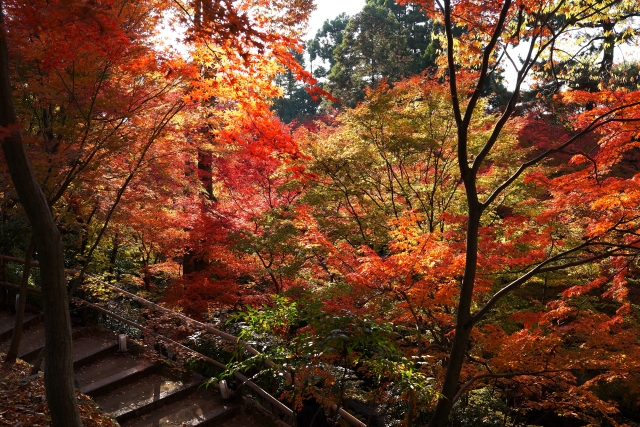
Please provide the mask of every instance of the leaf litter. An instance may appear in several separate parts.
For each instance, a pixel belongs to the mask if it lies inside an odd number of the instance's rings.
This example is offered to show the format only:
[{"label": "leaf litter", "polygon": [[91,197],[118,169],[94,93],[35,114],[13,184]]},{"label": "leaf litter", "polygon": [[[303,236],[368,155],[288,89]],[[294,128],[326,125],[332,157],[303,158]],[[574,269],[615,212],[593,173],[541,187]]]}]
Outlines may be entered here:
[{"label": "leaf litter", "polygon": [[[44,381],[42,373],[30,376],[31,365],[19,359],[13,364],[0,363],[0,426],[21,427],[37,427],[50,425],[50,415],[45,393]],[[97,404],[89,397],[76,390],[79,410],[83,427],[119,427],[118,423],[108,415],[101,411]],[[4,360],[4,354],[0,353],[0,357]]]}]

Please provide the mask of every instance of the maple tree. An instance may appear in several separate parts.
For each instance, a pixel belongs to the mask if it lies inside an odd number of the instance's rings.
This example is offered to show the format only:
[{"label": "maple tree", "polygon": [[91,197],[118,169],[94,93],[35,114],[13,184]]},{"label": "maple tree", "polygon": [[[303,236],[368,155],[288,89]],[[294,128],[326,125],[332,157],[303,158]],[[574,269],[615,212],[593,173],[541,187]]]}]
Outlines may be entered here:
[{"label": "maple tree", "polygon": [[[262,116],[250,114],[243,110],[222,109],[224,116],[217,123],[221,127],[216,133],[216,144],[205,145],[212,153],[212,177],[216,184],[214,189],[215,200],[202,196],[192,207],[189,216],[182,225],[189,224],[190,231],[185,243],[202,262],[201,269],[170,286],[165,296],[167,300],[178,304],[190,313],[199,316],[207,311],[207,299],[211,305],[209,308],[247,303],[257,294],[239,283],[244,276],[277,293],[283,289],[288,275],[283,264],[288,260],[295,264],[298,257],[290,252],[287,256],[291,227],[278,224],[278,218],[292,217],[287,212],[302,191],[295,181],[299,174],[295,166],[289,167],[289,163],[299,155],[297,148],[286,127],[271,112],[267,103],[247,107],[260,108]],[[192,291],[211,295],[196,302],[189,297]],[[196,305],[199,309],[195,312],[188,308]]]},{"label": "maple tree", "polygon": [[[8,16],[2,52],[3,76],[3,148],[20,200],[34,228],[41,265],[47,336],[47,368],[45,376],[53,425],[80,425],[72,384],[70,327],[61,239],[51,211],[62,200],[79,226],[81,239],[80,250],[86,268],[121,200],[140,172],[150,167],[146,158],[160,157],[172,151],[166,143],[165,150],[153,151],[157,141],[186,102],[200,101],[219,94],[218,87],[234,87],[232,73],[216,73],[205,91],[197,66],[181,66],[179,62],[166,60],[161,53],[151,48],[150,39],[165,9],[178,5],[174,18],[188,25],[187,40],[210,51],[209,67],[221,65],[220,52],[242,59],[239,69],[256,71],[259,65],[252,63],[256,53],[271,49],[277,52],[282,61],[292,61],[287,49],[295,40],[291,29],[301,25],[309,8],[308,2],[246,2],[238,5],[227,1],[195,2],[186,6],[167,2],[129,3],[118,5],[108,1],[90,5],[63,0],[60,4],[36,3],[25,5],[3,2],[3,18]],[[23,95],[17,118],[12,104],[6,37],[13,37],[15,50],[8,53],[24,60],[24,68],[16,67],[12,79],[23,82]],[[17,123],[31,115],[26,130],[38,142],[29,146],[34,167],[29,164]],[[96,230],[91,242],[87,235],[91,228]],[[100,217],[101,225],[91,224],[91,220]]]},{"label": "maple tree", "polygon": [[[544,1],[400,1],[401,5],[367,6],[396,29],[400,23],[386,10],[425,12],[424,22],[433,22],[442,51],[436,68],[397,82],[401,75],[372,70],[363,103],[317,122],[282,124],[273,111],[273,99],[284,94],[277,80],[284,73],[308,86],[316,82],[295,58],[304,48],[299,38],[311,1],[284,1],[104,2],[91,7],[67,0],[58,4],[2,2],[11,51],[3,53],[3,146],[11,173],[27,173],[13,181],[38,236],[51,235],[57,247],[37,241],[38,257],[57,264],[42,268],[58,280],[56,289],[42,278],[46,301],[57,301],[61,321],[56,343],[66,340],[68,319],[61,243],[69,264],[110,275],[125,258],[147,294],[155,293],[154,274],[171,277],[162,300],[197,318],[247,306],[245,337],[260,339],[272,358],[292,373],[285,398],[299,399],[310,394],[340,407],[349,395],[389,410],[393,419],[440,426],[463,414],[484,390],[496,390],[506,399],[505,413],[546,414],[593,423],[620,423],[619,408],[607,395],[608,387],[626,390],[626,399],[635,400],[640,354],[636,339],[640,201],[637,169],[640,99],[635,83],[618,75],[634,72],[612,62],[610,45],[603,45],[601,84],[562,86],[558,77],[553,97],[543,97],[549,82],[545,69],[571,81],[571,60],[554,69],[552,64],[576,46],[570,36],[576,29],[605,28],[605,44],[615,30],[625,42],[635,36],[624,27],[639,8],[633,1]],[[160,23],[184,25],[185,53],[156,47],[152,36]],[[505,59],[517,70],[515,88],[506,102],[493,102],[490,92]],[[399,46],[398,56],[410,56],[396,32],[379,42]],[[520,105],[526,83],[539,96]],[[331,33],[336,43],[346,22],[340,17]],[[350,36],[340,40],[341,52],[357,48]],[[237,362],[236,369],[251,366],[258,358]],[[326,59],[328,44],[312,48]],[[9,77],[16,83],[11,104]],[[66,382],[69,370],[57,373]]]},{"label": "maple tree", "polygon": [[[451,349],[455,339],[460,280],[464,277],[468,220],[465,184],[457,179],[458,134],[448,95],[450,85],[421,75],[389,88],[382,86],[369,93],[369,101],[340,117],[335,124],[298,130],[293,141],[281,125],[250,117],[240,143],[228,146],[216,156],[217,186],[214,223],[230,231],[213,236],[202,231],[197,240],[211,267],[197,275],[197,291],[178,285],[180,296],[168,299],[188,309],[190,294],[209,301],[193,310],[196,315],[208,309],[265,301],[261,293],[274,292],[290,296],[293,305],[310,299],[322,304],[321,313],[302,315],[302,324],[294,309],[284,325],[275,324],[269,332],[282,337],[297,364],[300,385],[322,372],[327,385],[343,384],[327,366],[334,365],[357,372],[359,360],[369,360],[367,347],[351,347],[353,359],[320,350],[324,344],[335,350],[335,342],[326,339],[326,316],[340,318],[349,338],[358,342],[359,330],[351,322],[373,315],[376,322],[391,322],[403,332],[395,344],[419,363],[407,363],[392,349],[383,375],[387,382],[372,401],[408,402],[408,418],[430,411],[429,397],[446,383]],[[493,189],[507,181],[512,192],[489,209],[477,226],[477,274],[469,306],[478,310],[478,323],[467,338],[455,393],[447,400],[456,403],[468,392],[491,383],[525,398],[520,408],[557,411],[591,421],[605,419],[614,422],[616,410],[592,390],[635,370],[634,321],[624,296],[623,265],[633,268],[637,247],[633,235],[635,217],[630,215],[628,223],[602,222],[604,203],[596,200],[608,192],[615,199],[634,177],[608,175],[580,165],[580,156],[558,150],[548,152],[556,141],[577,139],[570,131],[535,117],[516,117],[501,132],[477,177],[479,197],[497,197]],[[617,171],[624,161],[623,151],[635,148],[626,138],[635,131],[634,120],[623,119],[618,141],[599,151],[601,167]],[[484,114],[489,101],[478,99],[479,107],[469,123],[469,150],[479,151],[501,117]],[[512,178],[522,173],[518,164],[547,153],[550,162],[531,165],[525,181]],[[462,93],[472,93],[476,75],[468,72],[457,79]],[[592,102],[595,95],[568,93],[558,103]],[[329,389],[312,388],[308,391],[330,401],[342,400]],[[579,297],[598,288],[604,292],[593,296],[595,305],[587,310]],[[568,124],[587,113],[573,108],[558,118]],[[602,341],[596,322],[616,340],[624,333],[624,341]],[[510,293],[515,302],[493,310],[497,300]],[[625,191],[627,213],[635,209],[632,193]],[[575,201],[590,198],[594,211],[588,212]],[[309,359],[305,351],[317,347],[322,357]],[[594,135],[583,140],[592,150],[600,136]],[[282,357],[282,345],[274,344],[273,358]],[[576,374],[591,375],[589,380],[576,385]],[[258,315],[254,327],[271,324]],[[554,274],[570,268],[575,278]],[[624,108],[633,111],[633,93]],[[617,363],[615,354],[622,350],[626,356]],[[237,294],[229,301],[225,288]],[[291,330],[301,333],[291,343]],[[602,311],[601,303],[616,308]],[[408,383],[422,392],[411,392]],[[611,102],[625,102],[622,96]]]},{"label": "maple tree", "polygon": [[46,258],[41,267],[43,282],[43,297],[48,301],[46,313],[47,325],[45,331],[46,343],[50,356],[48,361],[49,367],[45,380],[53,425],[63,425],[80,426],[81,423],[72,382],[71,329],[65,285],[64,264],[60,235],[53,219],[52,214],[30,166],[19,129],[13,102],[9,73],[4,8],[4,1],[0,6],[2,30],[0,44],[0,89],[2,93],[2,101],[0,115],[0,125],[4,128],[2,146],[4,155],[12,175],[12,179],[34,231],[34,239],[42,255]]},{"label": "maple tree", "polygon": [[[452,109],[457,131],[457,162],[466,197],[464,266],[455,307],[455,328],[450,337],[446,371],[442,383],[441,395],[428,425],[444,425],[454,403],[470,384],[483,378],[517,377],[528,373],[514,370],[499,373],[494,370],[465,379],[465,385],[460,384],[474,331],[481,328],[487,316],[499,301],[538,275],[604,260],[599,287],[609,282],[614,289],[623,285],[624,267],[618,280],[608,282],[605,264],[627,263],[637,255],[638,243],[635,233],[635,206],[624,204],[608,205],[602,192],[606,187],[622,185],[633,192],[635,178],[621,179],[607,173],[621,158],[620,154],[635,147],[632,138],[638,118],[638,98],[635,92],[613,93],[606,91],[591,95],[581,92],[566,92],[561,98],[564,102],[595,103],[597,108],[579,111],[564,118],[571,131],[567,134],[558,133],[549,135],[550,145],[531,154],[501,184],[485,187],[481,179],[492,166],[489,155],[500,148],[499,137],[512,118],[524,80],[537,58],[554,47],[571,28],[606,15],[614,15],[629,6],[629,2],[602,2],[592,3],[553,2],[535,3],[506,1],[480,5],[469,2],[442,1],[435,4],[419,3],[444,26],[446,52],[441,59],[447,70]],[[482,278],[486,273],[483,230],[486,226],[485,220],[508,189],[533,168],[563,152],[575,154],[570,163],[587,158],[595,167],[566,170],[543,187],[551,195],[543,204],[545,210],[539,218],[557,218],[562,227],[561,238],[550,228],[532,231],[539,238],[547,234],[546,239],[538,240],[520,265],[521,273],[515,273],[496,290],[483,289]],[[496,65],[495,52],[519,44],[526,39],[530,46],[521,64],[515,64],[518,75],[513,95],[478,149],[472,148],[470,123],[479,109],[480,94],[486,80]],[[569,310],[570,302],[559,301],[549,306],[548,320],[557,319]],[[628,304],[621,301],[617,314],[611,316],[609,322],[625,323],[623,314],[630,313]],[[536,342],[546,328],[532,327],[521,334]],[[466,72],[470,72],[476,83],[468,90],[460,83]],[[561,29],[551,28],[548,23],[558,15],[567,18]],[[466,29],[459,37],[453,35],[456,25]],[[572,219],[567,221],[565,208],[580,209],[569,215]],[[614,143],[609,136],[615,134]]]},{"label": "maple tree", "polygon": [[[247,2],[247,8],[256,7],[262,11],[254,28],[265,31],[287,22],[286,31],[266,33],[259,43],[248,41],[246,48],[256,48],[260,54],[246,57],[246,52],[230,42],[213,47],[204,39],[195,39],[191,51],[195,63],[201,64],[201,69],[195,69],[187,96],[189,100],[199,102],[198,106],[189,110],[189,120],[200,124],[187,132],[190,163],[197,173],[199,191],[186,198],[180,227],[187,230],[180,245],[185,248],[183,265],[186,275],[167,290],[166,300],[179,304],[193,315],[199,316],[206,312],[209,303],[216,305],[214,296],[218,295],[223,304],[236,305],[251,298],[253,293],[238,283],[256,268],[246,260],[246,254],[270,257],[272,253],[257,251],[246,245],[259,227],[259,218],[266,210],[286,202],[287,197],[294,197],[295,190],[285,197],[274,193],[275,185],[282,179],[270,175],[291,158],[295,158],[297,149],[287,127],[276,118],[271,110],[271,100],[282,93],[274,78],[285,70],[307,84],[315,83],[314,78],[295,59],[295,53],[301,51],[303,44],[299,41],[301,17],[310,11],[309,2]],[[266,273],[277,292],[282,279]],[[204,296],[197,302],[188,297],[190,290]],[[283,171],[284,175],[296,175],[296,170]],[[310,88],[312,95],[322,91]],[[270,261],[264,258],[264,264],[269,265]]]},{"label": "maple tree", "polygon": [[[299,135],[305,151],[313,157],[309,167],[311,185],[302,200],[309,205],[299,223],[306,224],[304,241],[313,247],[316,263],[308,277],[335,291],[322,302],[334,316],[346,309],[361,316],[376,312],[378,321],[391,321],[405,330],[402,347],[417,348],[419,358],[425,347],[441,351],[445,347],[452,324],[451,307],[454,303],[456,278],[461,272],[462,211],[464,200],[457,174],[454,120],[448,109],[447,86],[428,76],[417,76],[389,88],[382,86],[370,92],[368,100],[353,111],[348,111],[337,120],[341,127],[328,127]],[[472,145],[477,146],[494,117],[474,117]],[[505,152],[492,155],[493,164],[507,165]],[[487,183],[495,182],[502,174],[487,174]],[[501,135],[503,142],[516,135],[512,130]],[[421,384],[424,399],[432,387]],[[422,341],[428,335],[433,343],[423,346]],[[405,365],[400,371],[412,372],[414,367]]]},{"label": "maple tree", "polygon": [[[29,142],[29,153],[34,160],[32,164],[41,188],[62,229],[64,245],[69,250],[77,236],[79,268],[86,269],[116,207],[146,155],[183,103],[174,93],[179,79],[173,78],[165,80],[163,67],[168,63],[141,42],[157,22],[160,4],[149,4],[147,10],[143,7],[121,7],[119,16],[100,15],[99,19],[79,19],[52,6],[37,4],[22,8],[12,3],[8,5],[8,15],[12,18],[9,36],[13,43],[12,55],[21,66],[14,68],[14,79],[23,83],[17,99],[17,113],[21,122],[31,124],[22,132]],[[96,219],[103,221],[92,243],[89,238]],[[57,205],[61,200],[65,202],[64,209]],[[39,23],[38,31],[34,31],[33,23]],[[104,161],[110,158],[115,160],[109,164]],[[118,182],[120,174],[126,178]],[[137,153],[127,158],[127,153]]]},{"label": "maple tree", "polygon": [[[550,410],[593,423],[616,422],[617,409],[597,392],[609,382],[624,384],[623,377],[637,373],[636,308],[627,298],[633,293],[638,251],[636,177],[631,164],[637,146],[638,94],[627,87],[595,92],[563,91],[553,100],[528,107],[527,115],[515,115],[523,82],[540,56],[560,42],[565,31],[616,12],[615,3],[574,4],[564,3],[447,3],[421,6],[444,26],[441,82],[426,79],[373,91],[365,104],[337,120],[340,131],[330,126],[309,130],[303,149],[315,160],[305,164],[305,191],[286,218],[274,218],[292,225],[285,237],[303,242],[306,253],[287,286],[295,303],[297,285],[316,290],[327,314],[338,315],[343,309],[364,316],[372,313],[406,327],[403,345],[437,381],[431,389],[441,393],[434,406],[421,402],[431,425],[445,425],[455,403],[475,388],[492,384],[525,396],[521,408]],[[516,88],[507,104],[495,114],[481,95],[502,54],[509,57],[508,46],[526,42],[529,49],[519,69]],[[436,178],[418,176],[434,160],[449,159],[445,183],[436,185],[436,197],[429,199],[429,186]],[[429,161],[424,125],[435,117],[435,123],[449,132]],[[420,397],[409,394],[408,424],[412,421]],[[566,20],[560,30],[548,23],[560,16]],[[435,94],[434,104],[427,108],[430,91]]]}]

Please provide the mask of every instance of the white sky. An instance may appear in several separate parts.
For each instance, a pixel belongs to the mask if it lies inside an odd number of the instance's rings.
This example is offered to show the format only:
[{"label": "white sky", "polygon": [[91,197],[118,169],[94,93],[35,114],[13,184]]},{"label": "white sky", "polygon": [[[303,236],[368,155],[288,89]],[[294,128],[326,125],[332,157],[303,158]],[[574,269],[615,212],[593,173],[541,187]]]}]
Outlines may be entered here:
[{"label": "white sky", "polygon": [[316,10],[311,14],[309,22],[309,28],[306,39],[312,39],[327,19],[331,20],[343,12],[348,13],[346,14],[352,16],[361,11],[365,3],[365,0],[315,0]]}]

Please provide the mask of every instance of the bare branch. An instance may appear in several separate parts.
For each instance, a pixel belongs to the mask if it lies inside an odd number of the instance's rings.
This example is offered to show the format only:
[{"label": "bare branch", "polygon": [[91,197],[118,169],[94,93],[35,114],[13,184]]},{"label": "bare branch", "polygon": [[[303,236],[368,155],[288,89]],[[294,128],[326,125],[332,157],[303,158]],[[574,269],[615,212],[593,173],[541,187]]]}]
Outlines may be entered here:
[{"label": "bare branch", "polygon": [[631,122],[640,121],[640,118],[625,119],[615,118],[604,119],[614,114],[617,112],[637,106],[640,106],[640,101],[617,107],[608,111],[594,119],[591,123],[582,130],[566,141],[558,146],[547,150],[533,159],[522,164],[514,173],[495,189],[481,205],[483,210],[487,208],[496,198],[499,194],[507,188],[527,169],[539,163],[550,155],[561,151],[585,135],[609,123],[616,122]]},{"label": "bare branch", "polygon": [[473,377],[462,385],[457,393],[452,400],[452,403],[455,404],[459,399],[471,386],[471,385],[477,381],[488,378],[505,378],[509,379],[518,376],[540,376],[545,374],[550,373],[564,372],[569,370],[545,370],[541,371],[528,373],[526,372],[517,372],[511,373],[497,374],[491,373],[478,375]]},{"label": "bare branch", "polygon": [[483,53],[483,57],[478,82],[467,107],[463,121],[465,128],[467,127],[471,120],[472,116],[485,84],[488,75],[489,61],[502,32],[511,4],[511,0],[506,0],[502,7],[496,27],[489,42],[485,48]]},{"label": "bare branch", "polygon": [[568,255],[573,254],[588,247],[603,246],[593,238],[584,243],[568,250],[551,257],[539,263],[533,268],[498,291],[493,296],[478,312],[472,316],[472,323],[477,324],[494,305],[503,297],[511,291],[523,284],[536,275],[540,273],[562,270],[567,268],[591,263],[595,261],[614,256],[631,256],[626,254],[620,254],[619,251],[631,249],[638,251],[640,249],[633,245],[640,243],[640,239],[636,240],[630,245],[615,245],[610,249],[598,254],[585,258],[580,258],[574,261],[564,263],[556,265],[549,266],[550,264],[567,259]]}]

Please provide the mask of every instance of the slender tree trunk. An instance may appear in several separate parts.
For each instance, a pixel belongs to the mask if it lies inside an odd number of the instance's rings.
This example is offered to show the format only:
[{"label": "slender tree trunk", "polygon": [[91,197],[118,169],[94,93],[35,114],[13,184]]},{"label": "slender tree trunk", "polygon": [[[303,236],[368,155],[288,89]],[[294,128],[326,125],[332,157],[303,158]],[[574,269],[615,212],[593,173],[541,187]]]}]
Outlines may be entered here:
[{"label": "slender tree trunk", "polygon": [[432,417],[429,422],[428,427],[446,427],[453,404],[453,399],[459,388],[459,379],[469,343],[469,339],[473,324],[471,314],[471,306],[476,275],[477,265],[478,236],[481,213],[481,209],[478,202],[474,176],[465,180],[468,205],[468,214],[466,254],[465,270],[461,286],[455,332],[449,357],[442,389],[442,397],[438,401]]},{"label": "slender tree trunk", "polygon": [[112,239],[112,249],[110,253],[109,262],[109,272],[113,274],[115,271],[117,256],[119,248],[119,240],[118,242],[119,237],[118,232],[116,232]]},{"label": "slender tree trunk", "polygon": [[[8,288],[3,286],[0,290],[2,298],[2,309],[8,310],[9,306],[8,295]],[[6,262],[4,257],[0,257],[0,278],[3,282],[7,282],[7,275]],[[3,219],[4,221],[4,216]]]},{"label": "slender tree trunk", "polygon": [[614,59],[614,51],[616,44],[614,29],[616,23],[610,22],[605,22],[602,26],[604,39],[603,42],[603,55],[600,67],[600,74],[599,79],[603,82],[605,86],[609,87],[609,81],[611,78]]},{"label": "slender tree trunk", "polygon": [[200,181],[204,188],[208,197],[210,201],[216,202],[217,200],[214,195],[213,188],[213,178],[212,174],[213,170],[213,153],[198,149],[198,174]]},{"label": "slender tree trunk", "polygon": [[44,375],[46,394],[51,416],[51,426],[56,427],[82,427],[73,382],[71,327],[65,277],[61,237],[45,197],[32,171],[18,126],[13,102],[9,74],[7,45],[5,35],[3,4],[0,0],[0,125],[3,131],[2,147],[9,170],[20,201],[28,217],[40,256],[41,280],[44,304],[45,334],[45,345],[47,356],[47,364]]},{"label": "slender tree trunk", "polygon": [[45,355],[45,347],[43,347],[38,354],[34,362],[33,363],[31,371],[30,370],[30,375],[34,375],[38,373],[40,370],[41,365]]},{"label": "slender tree trunk", "polygon": [[145,291],[149,292],[151,289],[151,277],[148,257],[145,257],[144,261],[143,276],[143,280],[145,288]]},{"label": "slender tree trunk", "polygon": [[14,364],[18,356],[19,346],[23,328],[24,314],[26,305],[28,280],[30,276],[31,261],[35,248],[35,241],[33,236],[26,251],[25,262],[20,285],[19,298],[14,324],[11,342],[5,358],[5,363]]}]

